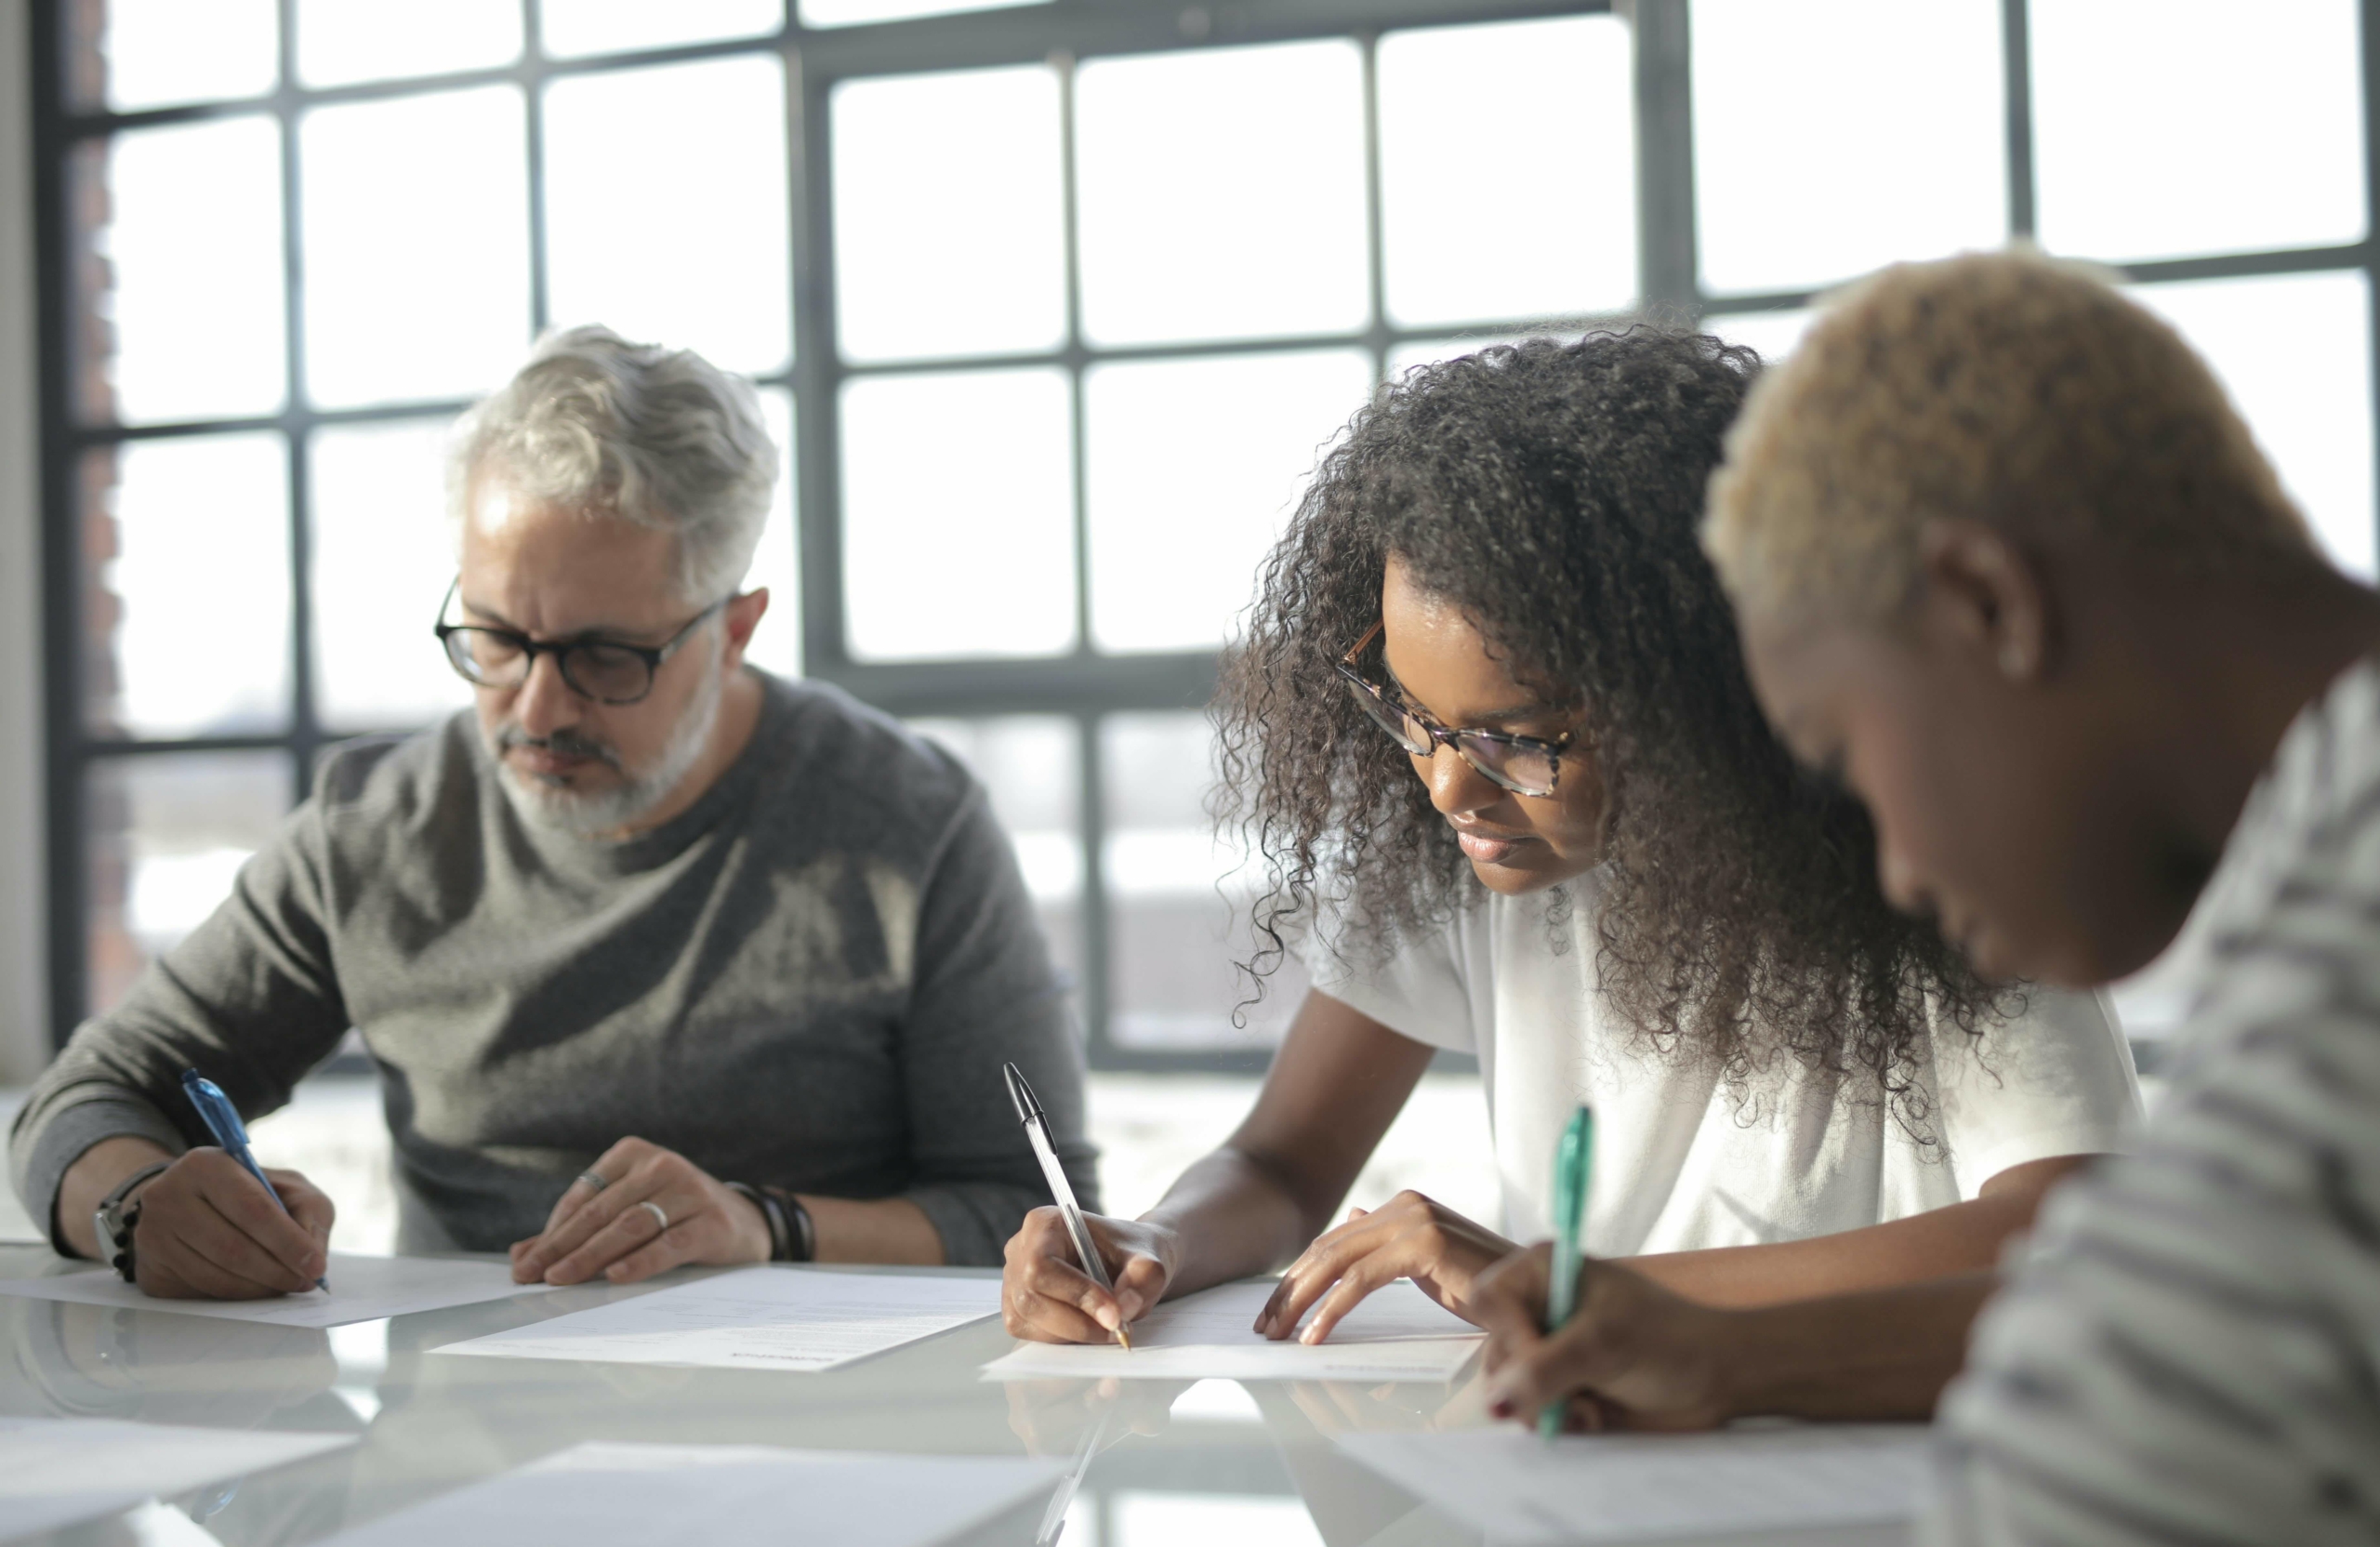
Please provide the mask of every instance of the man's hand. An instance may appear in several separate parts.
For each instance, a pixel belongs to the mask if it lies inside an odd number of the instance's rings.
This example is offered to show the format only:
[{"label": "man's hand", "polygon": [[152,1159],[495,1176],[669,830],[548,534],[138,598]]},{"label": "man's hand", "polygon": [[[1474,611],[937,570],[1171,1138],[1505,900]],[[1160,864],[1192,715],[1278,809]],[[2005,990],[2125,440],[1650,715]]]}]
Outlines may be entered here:
[{"label": "man's hand", "polygon": [[[1304,1343],[1322,1342],[1342,1317],[1371,1292],[1407,1276],[1445,1308],[1475,1323],[1478,1319],[1470,1308],[1478,1276],[1491,1265],[1517,1250],[1515,1245],[1419,1193],[1408,1189],[1377,1210],[1351,1210],[1348,1222],[1316,1238],[1286,1272],[1255,1323],[1254,1330],[1276,1341],[1298,1335]],[[1302,1334],[1297,1330],[1310,1307],[1315,1314]]]},{"label": "man's hand", "polygon": [[1746,1315],[1698,1305],[1620,1266],[1591,1261],[1581,1270],[1578,1311],[1567,1325],[1552,1334],[1543,1333],[1551,1250],[1542,1243],[1502,1262],[1481,1276],[1474,1296],[1475,1320],[1490,1332],[1485,1358],[1490,1414],[1533,1424],[1547,1403],[1567,1403],[1569,1427],[1691,1430],[1713,1427],[1735,1415],[1726,1376],[1733,1362],[1728,1340]]},{"label": "man's hand", "polygon": [[236,1161],[218,1147],[192,1149],[133,1195],[141,1205],[134,1234],[135,1269],[139,1289],[160,1298],[259,1299],[309,1290],[327,1269],[327,1242],[336,1213],[331,1200],[298,1172],[270,1169],[266,1172],[287,1211]]},{"label": "man's hand", "polygon": [[1032,1210],[1005,1248],[1001,1307],[1006,1329],[1014,1337],[1048,1342],[1101,1343],[1111,1342],[1116,1330],[1140,1318],[1159,1301],[1178,1262],[1179,1243],[1170,1232],[1149,1223],[1086,1214],[1084,1218],[1116,1289],[1113,1295],[1101,1289],[1079,1266],[1060,1210],[1052,1205]]},{"label": "man's hand", "polygon": [[615,1144],[588,1170],[608,1183],[600,1189],[583,1179],[574,1181],[556,1203],[541,1235],[514,1244],[510,1250],[516,1283],[577,1284],[601,1274],[615,1284],[635,1283],[677,1265],[766,1262],[772,1250],[767,1222],[756,1206],[671,1150],[631,1137]]}]

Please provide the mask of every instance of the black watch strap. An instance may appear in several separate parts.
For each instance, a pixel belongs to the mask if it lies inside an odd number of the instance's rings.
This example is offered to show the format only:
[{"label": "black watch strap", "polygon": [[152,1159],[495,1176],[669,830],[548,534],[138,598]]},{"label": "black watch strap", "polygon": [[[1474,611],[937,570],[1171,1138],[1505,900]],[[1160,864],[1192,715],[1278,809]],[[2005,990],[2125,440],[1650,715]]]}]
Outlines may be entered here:
[{"label": "black watch strap", "polygon": [[725,1185],[752,1202],[761,1213],[771,1234],[771,1261],[806,1263],[815,1260],[815,1228],[808,1210],[796,1195],[786,1189],[731,1182]]},{"label": "black watch strap", "polygon": [[806,1207],[796,1195],[787,1189],[769,1187],[761,1190],[776,1202],[786,1216],[788,1240],[788,1260],[800,1263],[815,1262],[816,1244],[814,1224]]},{"label": "black watch strap", "polygon": [[135,1235],[140,1211],[140,1200],[134,1197],[127,1206],[126,1199],[137,1189],[172,1166],[173,1160],[154,1162],[125,1178],[103,1198],[93,1213],[96,1240],[103,1258],[126,1283],[136,1282]]},{"label": "black watch strap", "polygon": [[766,1225],[771,1240],[770,1262],[790,1261],[787,1221],[778,1200],[756,1187],[740,1182],[728,1182],[726,1186],[751,1203],[760,1213]]}]

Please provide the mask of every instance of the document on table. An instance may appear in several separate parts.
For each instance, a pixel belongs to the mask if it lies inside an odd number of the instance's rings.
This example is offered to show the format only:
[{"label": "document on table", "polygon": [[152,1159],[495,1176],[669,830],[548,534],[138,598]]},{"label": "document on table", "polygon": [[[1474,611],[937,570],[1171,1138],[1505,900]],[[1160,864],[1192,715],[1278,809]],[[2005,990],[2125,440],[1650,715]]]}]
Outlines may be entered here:
[{"label": "document on table", "polygon": [[1436,1304],[1408,1280],[1400,1280],[1366,1298],[1319,1345],[1265,1340],[1250,1329],[1276,1287],[1270,1280],[1225,1285],[1162,1304],[1130,1327],[1133,1346],[1025,1343],[984,1368],[984,1379],[1098,1378],[1267,1380],[1450,1381],[1458,1374],[1483,1340],[1476,1329]]},{"label": "document on table", "polygon": [[829,1272],[786,1267],[751,1267],[437,1349],[440,1354],[663,1365],[815,1371],[886,1351],[998,1314],[1000,1288],[998,1278]]},{"label": "document on table", "polygon": [[152,1496],[170,1495],[258,1472],[354,1444],[356,1436],[177,1427],[102,1420],[0,1417],[0,1541],[128,1510]]},{"label": "document on table", "polygon": [[521,1470],[475,1485],[335,1537],[323,1547],[412,1547],[433,1540],[443,1547],[518,1547],[524,1542],[568,1542],[574,1547],[641,1547],[658,1541],[704,1543],[706,1547],[780,1547],[787,1541],[831,1542],[840,1547],[928,1547],[1048,1491],[1063,1470],[1056,1461],[1003,1457],[942,1457],[794,1450],[755,1446],[585,1443]]},{"label": "document on table", "polygon": [[333,1253],[325,1276],[333,1288],[256,1301],[169,1300],[151,1297],[105,1268],[26,1279],[0,1280],[0,1294],[304,1328],[325,1328],[546,1291],[541,1286],[514,1284],[507,1263],[424,1258],[351,1256]]},{"label": "document on table", "polygon": [[1559,1543],[1622,1543],[1755,1530],[1832,1528],[1907,1521],[1914,1516],[1927,1494],[1929,1429],[1923,1424],[1871,1424],[1742,1429],[1691,1435],[1613,1435],[1563,1436],[1550,1442],[1514,1426],[1442,1433],[1342,1434],[1336,1442],[1358,1461],[1502,1547]]}]

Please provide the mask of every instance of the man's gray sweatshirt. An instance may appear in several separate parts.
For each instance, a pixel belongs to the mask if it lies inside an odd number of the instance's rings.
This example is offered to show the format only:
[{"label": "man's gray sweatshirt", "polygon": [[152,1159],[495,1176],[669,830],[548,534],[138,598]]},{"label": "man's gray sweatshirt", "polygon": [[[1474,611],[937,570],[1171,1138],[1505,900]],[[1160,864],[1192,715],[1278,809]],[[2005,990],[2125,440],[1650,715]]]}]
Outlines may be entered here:
[{"label": "man's gray sweatshirt", "polygon": [[33,1218],[51,1223],[61,1175],[95,1142],[139,1134],[175,1150],[208,1142],[178,1081],[196,1066],[251,1117],[274,1109],[353,1026],[378,1067],[393,1141],[403,1249],[497,1250],[536,1233],[566,1183],[620,1138],[637,1136],[681,1152],[717,1178],[850,1198],[907,1197],[933,1222],[950,1263],[992,1264],[1026,1210],[1050,1199],[1001,1081],[1001,1062],[1016,1061],[1043,1100],[1064,1164],[1087,1208],[1095,1197],[1078,1042],[1010,846],[976,782],[947,754],[832,688],[764,680],[764,706],[747,747],[690,810],[625,841],[590,841],[524,822],[510,804],[469,710],[413,737],[348,745],[326,755],[312,795],[241,872],[231,898],[150,969],[119,1007],[83,1025],[22,1107],[11,1138],[13,1180]]}]

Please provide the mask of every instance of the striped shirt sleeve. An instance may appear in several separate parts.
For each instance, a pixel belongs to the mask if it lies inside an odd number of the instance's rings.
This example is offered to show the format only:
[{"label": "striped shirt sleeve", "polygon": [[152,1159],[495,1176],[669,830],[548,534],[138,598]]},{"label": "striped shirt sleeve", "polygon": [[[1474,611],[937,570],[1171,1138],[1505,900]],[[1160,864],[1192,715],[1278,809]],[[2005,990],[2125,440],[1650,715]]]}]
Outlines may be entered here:
[{"label": "striped shirt sleeve", "polygon": [[2171,1086],[2136,1150],[2055,1194],[1976,1333],[1965,1374],[1942,1404],[1942,1488],[1928,1532],[1939,1545],[2380,1543],[2380,672],[2363,666],[2299,720],[2236,833],[2191,924],[2199,942],[2193,1004]]}]

